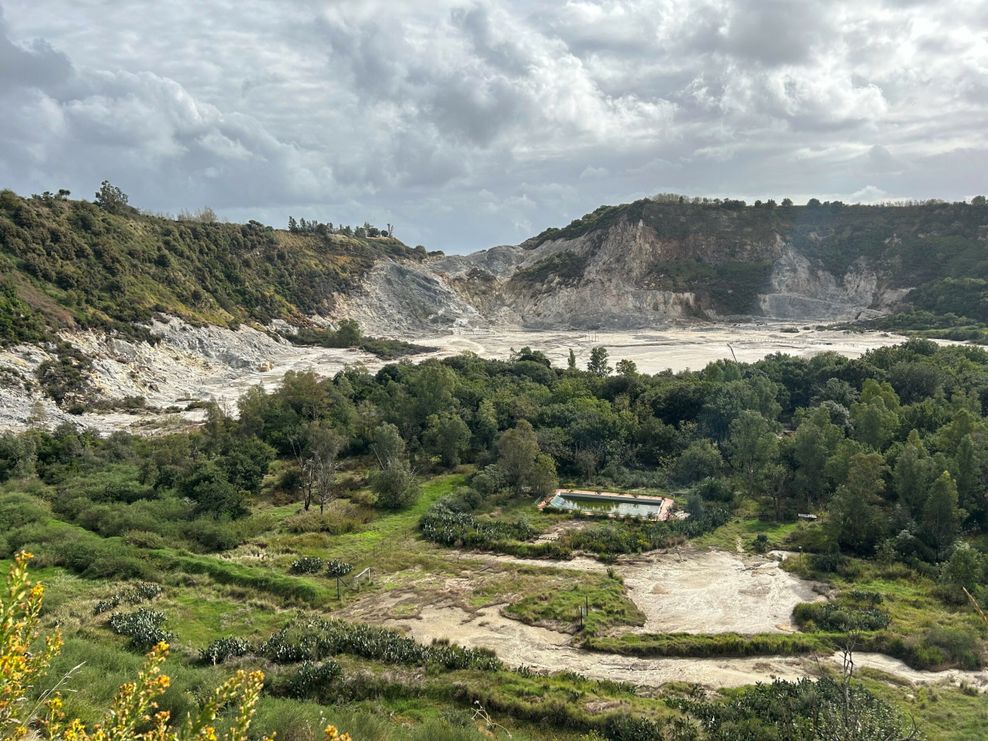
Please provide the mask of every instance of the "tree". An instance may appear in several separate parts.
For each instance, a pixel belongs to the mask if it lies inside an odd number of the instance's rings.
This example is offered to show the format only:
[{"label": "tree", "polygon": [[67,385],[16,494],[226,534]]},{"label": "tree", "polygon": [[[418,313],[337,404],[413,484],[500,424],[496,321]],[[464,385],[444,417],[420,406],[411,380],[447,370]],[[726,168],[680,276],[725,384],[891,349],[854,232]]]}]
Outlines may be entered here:
[{"label": "tree", "polygon": [[397,427],[389,423],[383,423],[376,428],[372,434],[371,449],[380,467],[384,468],[404,456],[406,447]]},{"label": "tree", "polygon": [[626,377],[633,377],[637,375],[637,367],[633,360],[625,359],[620,359],[616,365],[616,370],[619,375]]},{"label": "tree", "polygon": [[673,467],[672,474],[674,480],[680,484],[692,484],[705,478],[718,476],[723,472],[724,461],[719,449],[709,440],[704,438],[693,442],[680,454]]},{"label": "tree", "polygon": [[832,423],[827,409],[819,407],[800,422],[788,446],[788,450],[793,462],[793,479],[792,484],[795,491],[804,496],[809,503],[819,503],[827,492],[828,484],[826,469],[828,459],[843,436],[842,430]]},{"label": "tree", "polygon": [[959,531],[962,513],[958,505],[958,495],[957,488],[949,472],[944,471],[933,484],[923,510],[920,534],[927,543],[936,550],[938,562],[943,559],[956,538]]},{"label": "tree", "polygon": [[338,455],[343,445],[343,439],[330,427],[324,422],[312,422],[305,427],[301,440],[293,440],[293,447],[301,476],[301,485],[303,497],[303,510],[308,511],[313,501],[319,502],[320,513],[324,512],[325,505],[332,499]]},{"label": "tree", "polygon": [[341,319],[335,332],[335,340],[339,343],[338,347],[356,347],[362,342],[362,332],[358,322],[352,319]]},{"label": "tree", "polygon": [[468,449],[471,434],[469,428],[458,415],[452,412],[447,412],[440,414],[433,414],[428,417],[425,431],[423,435],[423,443],[430,452],[439,455],[444,465],[449,468],[453,468],[459,465],[462,453]]},{"label": "tree", "polygon": [[518,495],[527,490],[540,494],[547,493],[556,487],[556,473],[554,461],[548,456],[542,453],[532,425],[525,419],[519,421],[515,427],[502,433],[497,443],[498,453],[498,469],[503,473],[507,483]]},{"label": "tree", "polygon": [[[986,561],[980,552],[966,543],[960,542],[954,548],[950,557],[941,569],[940,582],[943,584],[966,589],[973,594],[984,581],[986,574]],[[962,594],[956,594],[955,597],[962,598]],[[960,593],[960,589],[955,590]]]},{"label": "tree", "polygon": [[274,449],[254,436],[228,441],[219,461],[226,472],[230,482],[240,489],[254,495],[259,495],[262,481],[276,455]]},{"label": "tree", "polygon": [[976,520],[980,520],[984,517],[986,510],[985,492],[983,482],[983,471],[984,467],[981,451],[976,447],[972,435],[968,434],[963,436],[957,448],[954,460],[954,472],[960,505],[971,515],[974,515]]},{"label": "tree", "polygon": [[833,539],[841,546],[863,554],[871,553],[883,534],[883,514],[879,506],[881,493],[885,490],[884,477],[887,471],[883,456],[874,452],[860,452],[850,458],[846,478],[829,504],[830,519],[829,525]]},{"label": "tree", "polygon": [[569,349],[567,363],[567,368],[570,370],[576,370],[576,357],[573,349]]},{"label": "tree", "polygon": [[726,447],[731,465],[743,482],[747,495],[754,498],[761,494],[767,481],[766,474],[778,455],[779,444],[773,424],[757,412],[745,410],[731,423]]},{"label": "tree", "polygon": [[244,495],[229,481],[225,472],[213,460],[194,468],[179,484],[180,493],[195,503],[194,511],[198,514],[207,514],[217,519],[227,517],[234,519],[244,516],[248,511]]},{"label": "tree", "polygon": [[317,423],[310,427],[309,436],[309,448],[310,452],[308,462],[309,470],[313,480],[313,487],[314,499],[319,504],[320,514],[324,514],[325,505],[334,498],[335,492],[334,486],[339,454],[344,442],[340,435],[323,423]]},{"label": "tree", "polygon": [[613,369],[608,364],[608,352],[605,347],[600,346],[592,348],[590,358],[587,365],[587,369],[591,374],[602,377],[609,375]]},{"label": "tree", "polygon": [[900,501],[907,507],[914,517],[920,514],[925,504],[933,478],[933,463],[916,430],[912,430],[896,461],[893,471],[893,488]]},{"label": "tree", "polygon": [[385,422],[374,431],[371,448],[380,468],[371,475],[370,482],[371,488],[377,496],[377,504],[386,509],[400,509],[414,502],[417,498],[420,491],[417,479],[405,454],[405,444],[394,425]]},{"label": "tree", "polygon": [[120,188],[113,185],[107,180],[103,180],[95,196],[95,202],[97,206],[110,213],[117,214],[122,214],[127,213],[133,210],[129,205],[129,198]]},{"label": "tree", "polygon": [[415,475],[406,459],[401,458],[394,460],[371,476],[370,484],[372,489],[377,496],[377,505],[383,508],[393,510],[401,509],[414,503],[419,496],[420,488]]}]

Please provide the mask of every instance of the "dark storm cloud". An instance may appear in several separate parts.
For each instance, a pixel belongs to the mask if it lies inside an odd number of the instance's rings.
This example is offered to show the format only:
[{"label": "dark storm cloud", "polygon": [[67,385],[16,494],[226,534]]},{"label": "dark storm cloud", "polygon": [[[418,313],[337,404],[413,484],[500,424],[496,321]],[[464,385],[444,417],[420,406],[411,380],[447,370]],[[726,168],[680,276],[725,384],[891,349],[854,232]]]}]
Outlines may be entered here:
[{"label": "dark storm cloud", "polygon": [[0,184],[28,193],[65,186],[87,196],[105,176],[117,182],[145,209],[169,212],[210,204],[228,218],[257,218],[282,225],[290,214],[337,222],[390,221],[406,241],[457,251],[519,240],[598,206],[664,191],[748,197],[821,197],[870,200],[905,197],[965,198],[979,191],[988,149],[983,123],[988,112],[988,14],[978,3],[863,0],[570,0],[564,3],[514,0],[321,0],[216,2],[130,0],[110,13],[102,0],[0,0]]}]

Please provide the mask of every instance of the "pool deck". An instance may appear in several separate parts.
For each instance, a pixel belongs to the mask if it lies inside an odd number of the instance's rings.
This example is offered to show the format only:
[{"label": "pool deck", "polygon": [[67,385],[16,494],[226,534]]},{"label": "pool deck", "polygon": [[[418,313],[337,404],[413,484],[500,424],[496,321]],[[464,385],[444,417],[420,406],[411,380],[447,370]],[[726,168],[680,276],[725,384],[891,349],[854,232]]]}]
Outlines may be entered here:
[{"label": "pool deck", "polygon": [[613,492],[570,489],[556,489],[553,493],[543,498],[537,505],[540,510],[544,510],[556,497],[561,495],[573,500],[582,500],[607,501],[621,503],[631,503],[655,505],[659,506],[659,511],[655,516],[647,518],[662,521],[669,519],[674,501],[669,498]]}]

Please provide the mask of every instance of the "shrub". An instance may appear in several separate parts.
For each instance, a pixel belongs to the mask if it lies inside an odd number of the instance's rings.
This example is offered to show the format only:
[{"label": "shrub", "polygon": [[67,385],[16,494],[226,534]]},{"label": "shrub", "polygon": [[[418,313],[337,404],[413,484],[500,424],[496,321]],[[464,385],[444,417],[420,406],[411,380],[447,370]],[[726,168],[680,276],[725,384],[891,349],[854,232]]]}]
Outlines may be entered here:
[{"label": "shrub", "polygon": [[293,574],[310,574],[319,573],[322,569],[324,565],[323,559],[315,556],[303,556],[292,562],[289,571]]},{"label": "shrub", "polygon": [[831,632],[874,631],[886,629],[891,621],[890,615],[885,611],[848,600],[839,600],[827,602],[799,603],[793,610],[794,621],[804,630],[819,630]]},{"label": "shrub", "polygon": [[249,641],[238,637],[226,637],[215,640],[199,652],[199,660],[203,663],[215,665],[220,664],[231,658],[243,656],[251,652],[252,647]]},{"label": "shrub", "polygon": [[726,700],[678,700],[673,703],[699,720],[706,732],[705,738],[720,741],[763,738],[782,739],[870,739],[907,737],[907,725],[895,709],[855,682],[847,686],[827,676],[818,680],[802,679],[796,682],[777,680],[770,684],[759,684],[744,689]]},{"label": "shrub", "polygon": [[336,654],[350,654],[387,663],[425,666],[432,664],[448,669],[477,669],[485,671],[500,670],[501,663],[492,652],[482,649],[470,649],[446,643],[435,643],[429,646],[422,645],[393,630],[362,624],[352,624],[337,620],[315,620],[302,624],[294,624],[279,631],[258,647],[258,654],[277,663],[295,663],[303,661],[318,661]]},{"label": "shrub", "polygon": [[528,540],[535,536],[536,532],[530,525],[521,521],[504,522],[491,520],[482,520],[469,513],[453,511],[446,503],[442,502],[434,506],[421,518],[419,525],[424,538],[443,545],[477,548],[490,548],[497,542],[507,540]]},{"label": "shrub", "polygon": [[145,608],[141,608],[131,613],[116,613],[110,616],[107,625],[114,633],[129,637],[133,648],[144,651],[160,643],[168,643],[172,638],[172,634],[163,629],[165,618],[163,613]]},{"label": "shrub", "polygon": [[273,694],[299,699],[311,698],[316,699],[322,699],[327,691],[335,680],[342,675],[342,669],[336,661],[330,659],[318,663],[309,661],[305,661],[296,669],[272,683]]},{"label": "shrub", "polygon": [[128,589],[117,592],[109,598],[99,601],[95,606],[93,612],[97,615],[116,608],[123,603],[134,605],[157,598],[164,589],[158,584],[151,582],[139,582]]}]

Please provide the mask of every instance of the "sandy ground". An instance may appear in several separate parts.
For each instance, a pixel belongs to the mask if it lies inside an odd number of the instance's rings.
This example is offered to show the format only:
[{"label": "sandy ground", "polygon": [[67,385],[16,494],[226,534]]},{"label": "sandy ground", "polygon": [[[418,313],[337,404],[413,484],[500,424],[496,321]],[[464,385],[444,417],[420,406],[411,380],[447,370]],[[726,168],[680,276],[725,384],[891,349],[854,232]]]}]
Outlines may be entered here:
[{"label": "sandy ground", "polygon": [[[645,686],[657,686],[674,681],[692,682],[711,687],[735,687],[762,681],[819,676],[824,669],[840,669],[842,654],[819,657],[693,658],[638,658],[603,652],[589,652],[574,646],[571,634],[522,623],[501,613],[504,605],[491,605],[475,610],[466,609],[456,597],[470,592],[473,582],[470,578],[447,579],[438,599],[427,605],[408,593],[394,599],[407,610],[404,614],[389,609],[374,597],[374,609],[361,618],[401,628],[421,642],[445,639],[465,646],[492,649],[508,666],[555,672],[572,671],[594,679],[625,681]],[[624,579],[630,597],[646,614],[646,623],[639,632],[745,633],[793,630],[790,615],[795,603],[820,597],[809,584],[781,570],[776,562],[719,551],[701,551],[688,548],[621,561],[613,566]],[[882,671],[899,681],[917,684],[938,683],[967,684],[988,692],[988,671],[975,672],[961,671],[930,672],[911,669],[900,661],[880,654],[855,653],[856,670],[867,668]],[[608,567],[587,557],[566,561],[532,560],[498,556],[479,555],[462,558],[481,565],[494,563],[570,571],[577,580],[580,572],[604,572]]]},{"label": "sandy ground", "polygon": [[593,332],[505,329],[496,331],[464,329],[455,334],[420,338],[422,344],[441,348],[441,356],[469,351],[488,358],[506,358],[510,352],[526,346],[543,351],[557,367],[565,367],[570,348],[574,351],[579,366],[584,367],[594,346],[607,347],[612,363],[624,357],[635,362],[640,372],[655,373],[670,369],[676,372],[689,369],[697,370],[717,360],[735,357],[742,362],[752,362],[777,352],[803,357],[831,351],[851,357],[860,356],[870,349],[904,342],[904,337],[878,332],[856,333],[825,329],[803,329],[801,325],[771,323],[767,324],[701,325],[668,328],[652,331],[645,330]]},{"label": "sandy ground", "polygon": [[[797,603],[823,599],[811,584],[779,568],[779,561],[745,557],[723,551],[686,548],[665,552],[654,552],[630,559],[621,559],[614,567],[623,578],[629,599],[645,614],[646,623],[635,632],[652,633],[714,633],[735,632],[745,634],[794,631],[796,627],[791,621],[791,613]],[[589,558],[577,558],[570,561],[556,561],[495,556],[499,562],[538,567],[580,571],[606,572],[607,566]]]},{"label": "sandy ground", "polygon": [[[151,408],[185,408],[190,401],[215,401],[234,414],[238,397],[253,385],[275,388],[286,372],[311,370],[329,377],[349,365],[360,364],[373,372],[386,363],[371,355],[356,350],[297,347],[246,327],[237,332],[217,327],[192,328],[175,319],[153,325],[162,340],[155,346],[106,338],[91,332],[63,336],[95,361],[94,385],[105,398],[143,396]],[[796,333],[782,331],[795,325],[779,324],[747,324],[735,326],[713,325],[684,326],[652,331],[601,332],[458,329],[456,333],[410,339],[437,350],[413,357],[415,361],[470,352],[489,358],[508,358],[512,350],[528,346],[545,352],[557,367],[564,367],[571,348],[582,368],[593,346],[602,345],[609,349],[612,364],[623,357],[634,361],[642,373],[701,368],[713,361],[736,356],[739,361],[754,361],[777,351],[805,357],[829,350],[856,357],[873,348],[903,342],[903,337],[874,332],[857,334],[832,330],[800,330]],[[202,412],[88,414],[77,417],[67,414],[37,392],[27,393],[15,386],[0,386],[0,431],[23,429],[39,421],[50,428],[65,420],[107,433],[121,429],[148,434],[202,421]],[[26,346],[0,351],[0,366],[30,379],[38,365],[50,356],[40,349]]]},{"label": "sandy ground", "polygon": [[[672,681],[696,683],[714,688],[735,687],[778,679],[790,680],[819,676],[824,669],[840,668],[843,658],[840,653],[818,658],[774,656],[751,658],[673,658],[645,659],[606,653],[585,651],[570,645],[570,635],[527,624],[502,616],[499,606],[491,606],[472,613],[458,607],[430,607],[422,608],[418,617],[387,620],[390,625],[407,630],[416,640],[427,643],[437,639],[448,640],[467,647],[492,649],[508,666],[555,672],[573,671],[589,678],[629,682],[639,685],[657,687]],[[964,683],[988,692],[988,671],[975,672],[963,671],[928,672],[911,669],[900,661],[880,654],[858,653],[854,655],[856,670],[866,668],[883,671],[898,680],[914,684]]]}]

